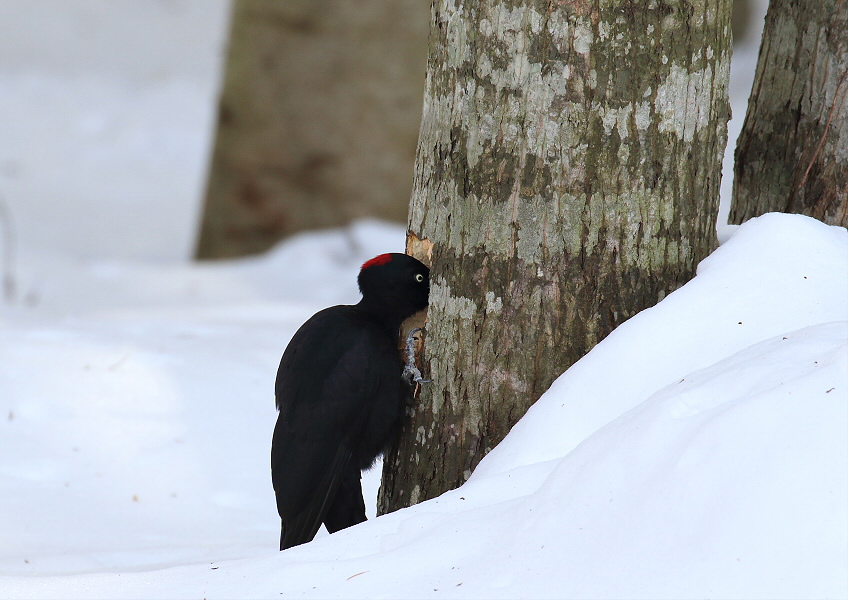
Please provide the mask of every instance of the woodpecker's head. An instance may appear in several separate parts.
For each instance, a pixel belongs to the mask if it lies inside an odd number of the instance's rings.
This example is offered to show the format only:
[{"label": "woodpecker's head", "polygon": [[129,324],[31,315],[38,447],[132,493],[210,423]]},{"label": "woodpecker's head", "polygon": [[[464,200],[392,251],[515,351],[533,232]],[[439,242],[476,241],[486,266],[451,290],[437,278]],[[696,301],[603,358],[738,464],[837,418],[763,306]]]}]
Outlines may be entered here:
[{"label": "woodpecker's head", "polygon": [[429,268],[413,257],[399,253],[388,253],[379,255],[363,264],[358,277],[359,288],[363,297],[360,305],[374,312],[383,313],[394,318],[404,319],[427,307],[429,292]]}]

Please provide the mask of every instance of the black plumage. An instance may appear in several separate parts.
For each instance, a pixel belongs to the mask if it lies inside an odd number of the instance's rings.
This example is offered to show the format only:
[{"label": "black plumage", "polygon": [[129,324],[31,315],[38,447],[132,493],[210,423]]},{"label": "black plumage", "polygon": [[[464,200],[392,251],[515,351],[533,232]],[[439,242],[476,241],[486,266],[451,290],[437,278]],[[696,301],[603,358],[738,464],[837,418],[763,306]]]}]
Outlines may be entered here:
[{"label": "black plumage", "polygon": [[429,290],[429,269],[418,260],[403,254],[392,253],[379,256],[363,264],[358,280],[362,298],[359,304],[336,306],[321,311],[309,319],[295,334],[283,354],[276,378],[275,393],[279,413],[273,436],[271,455],[272,479],[282,524],[280,550],[311,541],[323,522],[331,533],[366,520],[360,480],[362,469],[369,468],[390,442],[400,423],[410,389],[402,379],[403,365],[398,349],[398,334],[402,321],[427,306]]}]

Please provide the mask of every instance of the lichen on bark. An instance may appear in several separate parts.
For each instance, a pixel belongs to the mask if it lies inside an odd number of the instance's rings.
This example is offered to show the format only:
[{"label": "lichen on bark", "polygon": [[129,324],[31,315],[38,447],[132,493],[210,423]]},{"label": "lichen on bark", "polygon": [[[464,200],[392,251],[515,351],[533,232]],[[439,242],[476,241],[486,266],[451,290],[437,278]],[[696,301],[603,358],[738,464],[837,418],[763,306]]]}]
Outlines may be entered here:
[{"label": "lichen on bark", "polygon": [[540,2],[438,0],[434,5],[424,106],[409,219],[409,232],[432,242],[432,290],[423,360],[432,383],[424,387],[407,429],[386,461],[379,510],[392,510],[459,485],[553,380],[621,322],[690,279],[698,262],[716,246],[714,227],[728,114],[727,85],[730,55],[730,0],[663,0]]}]

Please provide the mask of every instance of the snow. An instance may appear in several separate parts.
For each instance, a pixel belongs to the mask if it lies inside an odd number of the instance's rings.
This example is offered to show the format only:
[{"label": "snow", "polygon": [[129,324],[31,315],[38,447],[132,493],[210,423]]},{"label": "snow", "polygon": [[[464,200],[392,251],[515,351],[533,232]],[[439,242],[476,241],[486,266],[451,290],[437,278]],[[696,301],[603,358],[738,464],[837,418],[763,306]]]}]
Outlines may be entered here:
[{"label": "snow", "polygon": [[228,0],[1,0],[0,5],[0,201],[8,204],[15,222],[22,257],[53,253],[89,259],[185,260],[191,256],[202,198],[220,75],[220,62],[227,34]]},{"label": "snow", "polygon": [[[0,401],[5,417],[0,435],[0,506],[8,518],[0,526],[0,588],[8,598],[279,597],[540,597],[751,598],[844,597],[848,590],[848,277],[848,232],[801,216],[772,214],[750,221],[701,265],[697,278],[621,326],[558,380],[458,491],[282,553],[276,551],[278,527],[268,473],[268,449],[274,414],[271,387],[277,360],[286,341],[305,318],[325,304],[355,300],[356,269],[367,257],[402,246],[404,231],[398,226],[363,221],[346,230],[299,236],[264,257],[209,266],[101,265],[78,270],[64,285],[93,291],[90,307],[81,301],[65,314],[48,307],[6,306],[0,313]],[[367,477],[372,515],[377,471]],[[163,283],[156,296],[138,293],[156,283],[158,273]]]},{"label": "snow", "polygon": [[[557,380],[461,488],[409,509],[373,519],[380,467],[364,476],[370,521],[280,554],[268,454],[274,421],[273,378],[282,349],[302,321],[324,306],[357,301],[356,276],[360,263],[381,252],[402,250],[405,234],[402,226],[362,220],[345,229],[299,235],[260,257],[197,265],[188,262],[215,84],[191,82],[193,70],[176,63],[158,80],[128,40],[137,80],[121,79],[118,58],[104,58],[97,74],[50,71],[50,59],[30,48],[29,72],[18,73],[0,57],[0,193],[17,225],[14,296],[0,300],[0,544],[0,598],[846,598],[848,590],[848,232],[801,216],[770,214],[722,231],[723,245],[700,265],[697,277],[653,307],[628,320]],[[166,22],[206,22],[204,42],[211,48],[226,6],[184,1],[140,3],[110,0],[115,15],[151,12]],[[45,35],[63,38],[58,22],[99,23],[93,0],[66,2]],[[108,126],[89,139],[73,133],[65,116],[88,108]],[[208,103],[190,119],[163,118],[167,106],[200,102]],[[19,16],[39,3],[5,0],[0,11]],[[98,54],[80,41],[68,65]],[[63,163],[70,158],[96,166],[83,177]],[[88,85],[102,92],[101,104],[81,102]],[[25,143],[29,126],[53,147]],[[166,156],[149,151],[157,138]],[[61,221],[78,207],[78,221]],[[56,199],[56,215],[43,212]]]}]

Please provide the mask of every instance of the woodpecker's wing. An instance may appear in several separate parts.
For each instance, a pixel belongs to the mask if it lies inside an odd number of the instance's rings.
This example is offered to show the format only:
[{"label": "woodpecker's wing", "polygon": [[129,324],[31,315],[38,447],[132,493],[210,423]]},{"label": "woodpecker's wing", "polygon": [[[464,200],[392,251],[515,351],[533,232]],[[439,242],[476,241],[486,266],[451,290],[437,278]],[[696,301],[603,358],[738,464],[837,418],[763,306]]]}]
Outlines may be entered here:
[{"label": "woodpecker's wing", "polygon": [[350,462],[350,452],[340,445],[336,454],[320,475],[320,479],[315,484],[310,493],[306,491],[302,492],[308,495],[300,508],[291,508],[285,499],[287,494],[292,489],[285,485],[282,489],[274,488],[277,494],[278,506],[283,523],[280,545],[281,550],[312,541],[318,531],[331,504],[342,477],[343,472],[348,466]]},{"label": "woodpecker's wing", "polygon": [[335,494],[341,475],[350,462],[368,417],[371,402],[387,373],[379,352],[375,354],[374,332],[348,311],[327,309],[309,320],[295,336],[283,356],[277,378],[276,391],[279,414],[272,442],[272,475],[279,513],[284,523],[284,546],[288,547],[309,541],[314,537]]}]

